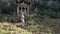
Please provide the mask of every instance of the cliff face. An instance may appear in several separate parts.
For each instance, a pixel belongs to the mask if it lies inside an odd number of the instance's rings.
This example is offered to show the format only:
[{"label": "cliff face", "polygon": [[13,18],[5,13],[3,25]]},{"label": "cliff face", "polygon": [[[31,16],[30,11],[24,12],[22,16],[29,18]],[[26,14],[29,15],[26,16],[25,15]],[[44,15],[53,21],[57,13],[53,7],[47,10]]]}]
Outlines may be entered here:
[{"label": "cliff face", "polygon": [[[49,9],[51,9],[52,11],[55,10],[56,12],[59,11],[58,14],[60,11],[59,8],[60,8],[60,1],[58,0],[53,1],[53,0],[38,0],[37,2],[36,0],[23,0],[27,2],[31,2],[32,5],[34,5],[34,3],[37,4],[39,8],[39,10],[43,10],[44,8],[46,9],[49,10],[50,13],[50,10]],[[17,0],[0,0],[0,14],[6,14],[9,13],[10,15],[15,15],[16,14],[16,2]],[[35,7],[33,6],[32,8]],[[22,1],[22,0],[19,1]],[[43,8],[41,9],[41,8]],[[55,13],[55,12],[54,13]]]},{"label": "cliff face", "polygon": [[5,14],[9,13],[12,14],[15,10],[16,12],[16,1],[14,0],[0,0],[0,14]]},{"label": "cliff face", "polygon": [[15,0],[0,0],[0,6],[5,5],[3,6],[7,5],[5,6],[9,5],[10,7],[11,2],[15,3]]}]

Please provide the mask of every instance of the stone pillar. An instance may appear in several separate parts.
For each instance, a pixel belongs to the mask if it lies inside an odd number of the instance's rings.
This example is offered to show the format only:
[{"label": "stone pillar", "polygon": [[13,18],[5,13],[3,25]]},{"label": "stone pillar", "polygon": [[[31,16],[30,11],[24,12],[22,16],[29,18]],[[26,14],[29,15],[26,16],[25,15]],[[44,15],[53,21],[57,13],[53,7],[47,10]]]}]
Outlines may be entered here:
[{"label": "stone pillar", "polygon": [[23,11],[21,6],[21,13]]},{"label": "stone pillar", "polygon": [[28,16],[29,14],[29,7],[28,5],[27,10]]},{"label": "stone pillar", "polygon": [[25,6],[24,11],[26,16],[26,11],[27,11]]},{"label": "stone pillar", "polygon": [[17,8],[17,15],[19,15],[19,5]]}]

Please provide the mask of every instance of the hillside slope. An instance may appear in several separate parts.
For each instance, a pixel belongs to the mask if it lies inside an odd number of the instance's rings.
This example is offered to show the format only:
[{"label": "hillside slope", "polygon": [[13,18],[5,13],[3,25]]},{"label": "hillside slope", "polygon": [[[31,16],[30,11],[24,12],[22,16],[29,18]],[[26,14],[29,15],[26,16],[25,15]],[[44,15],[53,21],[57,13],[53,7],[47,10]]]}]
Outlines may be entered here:
[{"label": "hillside slope", "polygon": [[24,26],[25,29],[18,27],[20,28],[16,27],[16,26],[15,22],[13,26],[13,23],[6,23],[4,22],[5,23],[0,23],[0,34],[55,34],[52,32],[53,31],[48,28],[42,25],[40,25],[32,23],[32,20],[29,24],[28,22],[30,21],[27,21],[25,28]]},{"label": "hillside slope", "polygon": [[31,34],[33,33],[29,32],[28,31],[21,28],[17,28],[17,27],[8,23],[0,23],[0,34]]}]

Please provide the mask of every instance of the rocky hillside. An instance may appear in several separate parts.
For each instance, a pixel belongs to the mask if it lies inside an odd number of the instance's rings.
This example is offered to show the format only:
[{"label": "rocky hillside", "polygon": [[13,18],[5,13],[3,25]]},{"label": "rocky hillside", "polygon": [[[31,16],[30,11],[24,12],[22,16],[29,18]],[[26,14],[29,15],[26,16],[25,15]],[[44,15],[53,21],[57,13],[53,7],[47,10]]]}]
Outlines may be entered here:
[{"label": "rocky hillside", "polygon": [[40,24],[40,25],[33,21],[34,20],[28,20],[30,21],[26,21],[26,24],[24,28],[18,27],[16,25],[20,26],[19,25],[21,24],[19,23],[10,23],[6,22],[0,23],[0,33],[3,34],[54,34],[54,33],[51,29],[46,26]]}]

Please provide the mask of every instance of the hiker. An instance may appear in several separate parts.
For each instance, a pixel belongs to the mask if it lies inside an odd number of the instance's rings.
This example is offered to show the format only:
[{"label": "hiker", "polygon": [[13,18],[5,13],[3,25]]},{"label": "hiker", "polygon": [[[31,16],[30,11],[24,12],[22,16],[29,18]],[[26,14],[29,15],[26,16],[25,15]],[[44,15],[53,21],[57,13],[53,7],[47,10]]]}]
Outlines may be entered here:
[{"label": "hiker", "polygon": [[24,14],[24,12],[21,12],[20,17],[21,26],[24,27],[25,25]]}]

